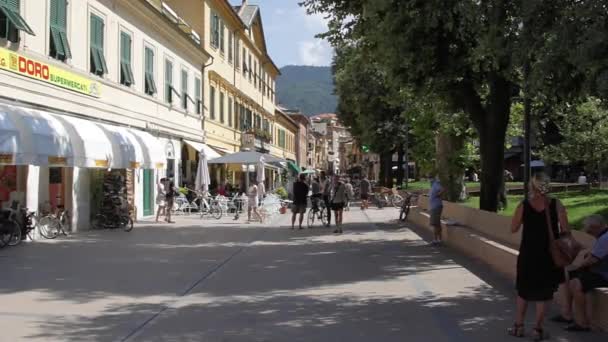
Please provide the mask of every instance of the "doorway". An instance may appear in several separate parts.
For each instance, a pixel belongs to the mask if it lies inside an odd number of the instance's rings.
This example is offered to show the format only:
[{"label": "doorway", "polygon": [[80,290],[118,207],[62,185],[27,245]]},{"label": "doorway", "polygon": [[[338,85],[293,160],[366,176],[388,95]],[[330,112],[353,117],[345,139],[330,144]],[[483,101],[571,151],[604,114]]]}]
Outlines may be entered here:
[{"label": "doorway", "polygon": [[143,172],[143,216],[152,216],[154,212],[152,201],[153,177],[154,173],[153,170],[145,169]]}]

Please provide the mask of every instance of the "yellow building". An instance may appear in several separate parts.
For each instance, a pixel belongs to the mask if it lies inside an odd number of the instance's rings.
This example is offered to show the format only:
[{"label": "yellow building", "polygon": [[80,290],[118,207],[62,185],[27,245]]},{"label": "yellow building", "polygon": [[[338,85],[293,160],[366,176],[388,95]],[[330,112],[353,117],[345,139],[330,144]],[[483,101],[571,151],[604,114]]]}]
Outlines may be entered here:
[{"label": "yellow building", "polygon": [[[275,79],[281,73],[268,54],[260,12],[260,8],[245,1],[239,6],[231,6],[227,0],[165,0],[169,5],[177,10],[196,32],[203,32],[202,45],[212,58],[203,68],[204,80],[203,100],[204,106],[204,120],[203,125],[206,136],[206,144],[223,154],[236,152],[247,147],[265,152],[279,150],[275,114]],[[234,179],[235,175],[222,175],[220,170],[213,170],[214,179],[225,178]]]}]

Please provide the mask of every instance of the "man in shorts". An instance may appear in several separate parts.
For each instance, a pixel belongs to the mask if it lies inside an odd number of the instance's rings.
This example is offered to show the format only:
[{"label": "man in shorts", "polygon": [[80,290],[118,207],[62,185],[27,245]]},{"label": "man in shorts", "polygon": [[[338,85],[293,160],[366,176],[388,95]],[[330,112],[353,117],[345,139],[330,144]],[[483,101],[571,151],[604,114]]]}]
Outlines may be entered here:
[{"label": "man in shorts", "polygon": [[438,178],[433,178],[431,181],[431,188],[429,192],[430,225],[433,229],[434,233],[434,239],[429,245],[440,245],[442,242],[442,234],[441,217],[443,208],[443,204],[442,197],[444,190]]},{"label": "man in shorts", "polygon": [[[590,253],[586,255],[580,266],[576,270],[569,272],[568,291],[564,291],[566,296],[565,300],[561,301],[564,306],[562,309],[562,314],[553,318],[553,321],[565,323],[571,323],[564,329],[574,332],[587,332],[591,330],[591,314],[588,310],[589,308],[588,303],[590,299],[590,293],[593,289],[600,288],[608,288],[608,226],[604,218],[600,215],[593,215],[585,219],[584,224],[584,231],[597,239]],[[572,308],[573,303],[577,314],[573,321]]]},{"label": "man in shorts", "polygon": [[298,214],[300,215],[299,220],[299,229],[302,229],[302,225],[304,217],[307,207],[307,199],[309,188],[305,181],[307,176],[304,174],[300,174],[298,181],[294,183],[293,188],[292,219],[292,225],[291,229],[294,229],[296,218]]}]

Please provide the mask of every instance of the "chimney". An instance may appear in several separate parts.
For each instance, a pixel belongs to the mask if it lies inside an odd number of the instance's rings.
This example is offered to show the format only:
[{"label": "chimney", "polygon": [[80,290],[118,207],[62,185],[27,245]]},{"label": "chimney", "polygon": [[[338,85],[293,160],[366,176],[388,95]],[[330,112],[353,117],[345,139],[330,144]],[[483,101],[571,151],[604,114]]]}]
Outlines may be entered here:
[{"label": "chimney", "polygon": [[242,6],[244,6],[248,4],[248,0],[242,0]]}]

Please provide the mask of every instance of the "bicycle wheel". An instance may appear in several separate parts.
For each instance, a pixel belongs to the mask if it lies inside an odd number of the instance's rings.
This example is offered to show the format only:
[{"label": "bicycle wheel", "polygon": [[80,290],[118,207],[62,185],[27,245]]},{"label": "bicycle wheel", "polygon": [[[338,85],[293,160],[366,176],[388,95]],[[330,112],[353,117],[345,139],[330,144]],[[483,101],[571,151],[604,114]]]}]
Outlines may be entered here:
[{"label": "bicycle wheel", "polygon": [[105,216],[101,214],[97,214],[91,221],[91,228],[97,230],[105,228],[106,218]]},{"label": "bicycle wheel", "polygon": [[321,211],[321,220],[323,225],[327,227],[329,227],[330,217],[329,218],[330,212],[326,209],[328,208],[323,208]]},{"label": "bicycle wheel", "polygon": [[401,195],[397,194],[393,194],[391,198],[391,201],[394,207],[397,208],[401,208],[403,204],[404,200],[404,199]]},{"label": "bicycle wheel", "polygon": [[58,219],[53,216],[49,215],[40,219],[38,226],[40,234],[47,239],[55,239],[59,234],[60,223]]},{"label": "bicycle wheel", "polygon": [[217,220],[219,220],[222,216],[222,212],[221,208],[217,205],[212,205],[210,209],[210,213],[213,218]]},{"label": "bicycle wheel", "polygon": [[312,228],[314,225],[314,223],[317,213],[315,210],[311,209],[312,210],[309,210],[307,217],[307,224],[308,228]]},{"label": "bicycle wheel", "polygon": [[13,221],[12,224],[14,225],[13,229],[13,233],[8,243],[9,246],[15,246],[21,243],[22,239],[22,233],[21,228],[19,224]]},{"label": "bicycle wheel", "polygon": [[133,221],[131,217],[129,216],[123,216],[122,219],[121,225],[125,232],[130,232],[133,228]]},{"label": "bicycle wheel", "polygon": [[8,245],[12,238],[13,233],[12,229],[8,226],[8,222],[3,222],[5,223],[0,224],[0,248],[3,248]]}]

